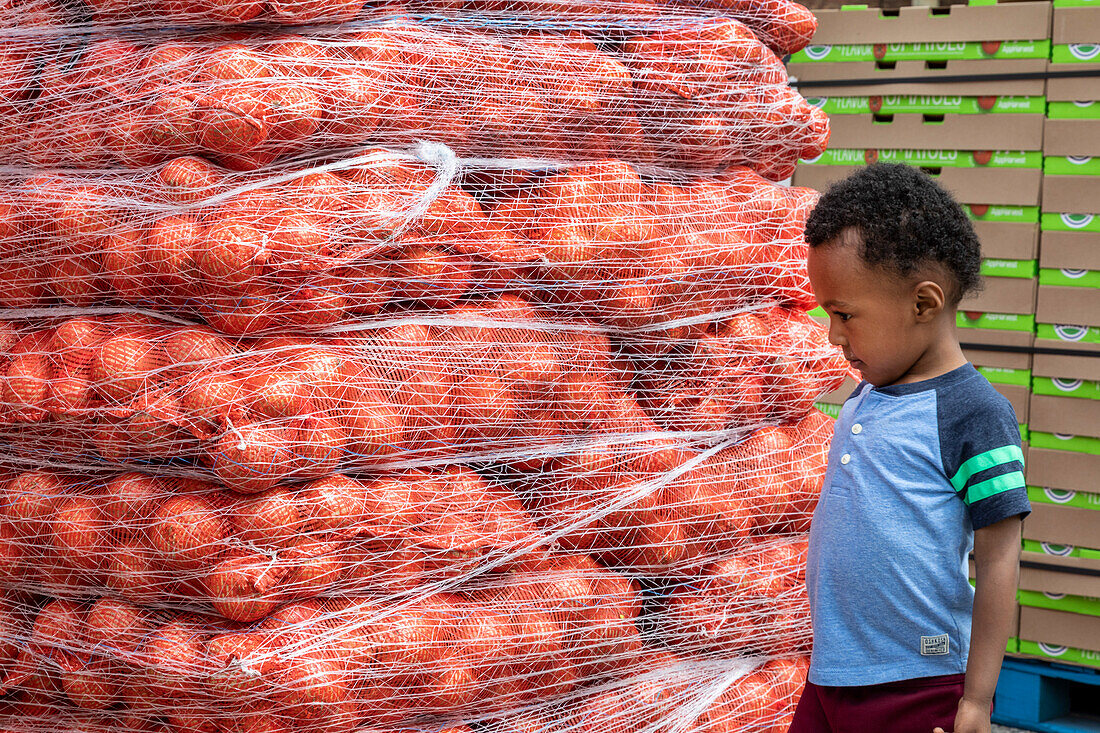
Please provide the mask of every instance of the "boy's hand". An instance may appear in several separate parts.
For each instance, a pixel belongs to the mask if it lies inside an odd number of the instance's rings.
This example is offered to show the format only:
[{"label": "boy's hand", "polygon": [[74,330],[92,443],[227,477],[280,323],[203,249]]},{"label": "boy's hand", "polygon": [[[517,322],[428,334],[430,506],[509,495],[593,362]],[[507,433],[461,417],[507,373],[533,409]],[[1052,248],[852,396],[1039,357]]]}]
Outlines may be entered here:
[{"label": "boy's hand", "polygon": [[952,732],[945,732],[941,727],[936,727],[932,733],[989,733],[991,729],[990,714],[990,706],[972,702],[965,697],[960,700]]}]

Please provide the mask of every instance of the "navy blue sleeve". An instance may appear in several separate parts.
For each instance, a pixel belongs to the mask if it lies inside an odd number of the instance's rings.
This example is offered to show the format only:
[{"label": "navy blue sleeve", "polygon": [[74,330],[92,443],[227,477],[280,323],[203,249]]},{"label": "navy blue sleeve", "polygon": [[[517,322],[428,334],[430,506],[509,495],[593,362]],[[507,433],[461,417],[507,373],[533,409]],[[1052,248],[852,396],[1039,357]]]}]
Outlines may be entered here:
[{"label": "navy blue sleeve", "polygon": [[972,377],[937,394],[937,405],[941,456],[945,473],[955,490],[968,507],[973,527],[979,529],[1013,516],[1026,515],[1030,510],[1023,470],[1024,464],[1019,428],[1014,410],[1006,398],[995,390],[983,376],[975,372]]}]

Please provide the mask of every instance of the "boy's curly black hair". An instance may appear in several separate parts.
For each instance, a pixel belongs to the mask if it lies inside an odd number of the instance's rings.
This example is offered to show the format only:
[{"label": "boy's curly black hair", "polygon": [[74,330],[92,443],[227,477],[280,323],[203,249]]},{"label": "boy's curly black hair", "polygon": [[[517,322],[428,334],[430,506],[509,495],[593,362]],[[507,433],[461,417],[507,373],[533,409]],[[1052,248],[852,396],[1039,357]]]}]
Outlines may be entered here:
[{"label": "boy's curly black hair", "polygon": [[910,276],[923,265],[938,263],[955,282],[954,291],[946,294],[954,306],[966,295],[981,290],[980,262],[981,252],[980,243],[962,207],[929,176],[919,169],[903,164],[874,164],[861,169],[830,187],[811,213],[806,224],[805,237],[810,246],[815,247],[838,240],[848,230],[854,230],[861,240],[860,255],[869,265],[883,267],[904,277]]}]

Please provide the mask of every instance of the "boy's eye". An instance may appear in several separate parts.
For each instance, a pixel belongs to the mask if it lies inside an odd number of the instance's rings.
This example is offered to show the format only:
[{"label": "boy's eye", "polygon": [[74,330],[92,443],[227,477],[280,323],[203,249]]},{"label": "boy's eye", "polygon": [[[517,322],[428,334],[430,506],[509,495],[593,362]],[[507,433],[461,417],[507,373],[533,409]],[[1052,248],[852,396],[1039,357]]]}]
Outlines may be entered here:
[{"label": "boy's eye", "polygon": [[846,313],[836,312],[835,315],[843,322],[847,322],[851,317],[851,315]]}]

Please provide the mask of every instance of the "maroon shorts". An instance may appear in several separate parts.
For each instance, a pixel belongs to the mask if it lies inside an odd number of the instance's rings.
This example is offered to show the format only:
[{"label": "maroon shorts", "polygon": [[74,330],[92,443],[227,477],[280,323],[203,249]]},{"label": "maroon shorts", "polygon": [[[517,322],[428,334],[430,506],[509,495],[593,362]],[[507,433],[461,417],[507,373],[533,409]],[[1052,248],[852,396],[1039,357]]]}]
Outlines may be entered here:
[{"label": "maroon shorts", "polygon": [[795,712],[789,733],[931,733],[937,725],[947,731],[953,730],[958,704],[963,694],[965,674],[914,679],[871,686],[847,687],[827,687],[806,683]]}]

